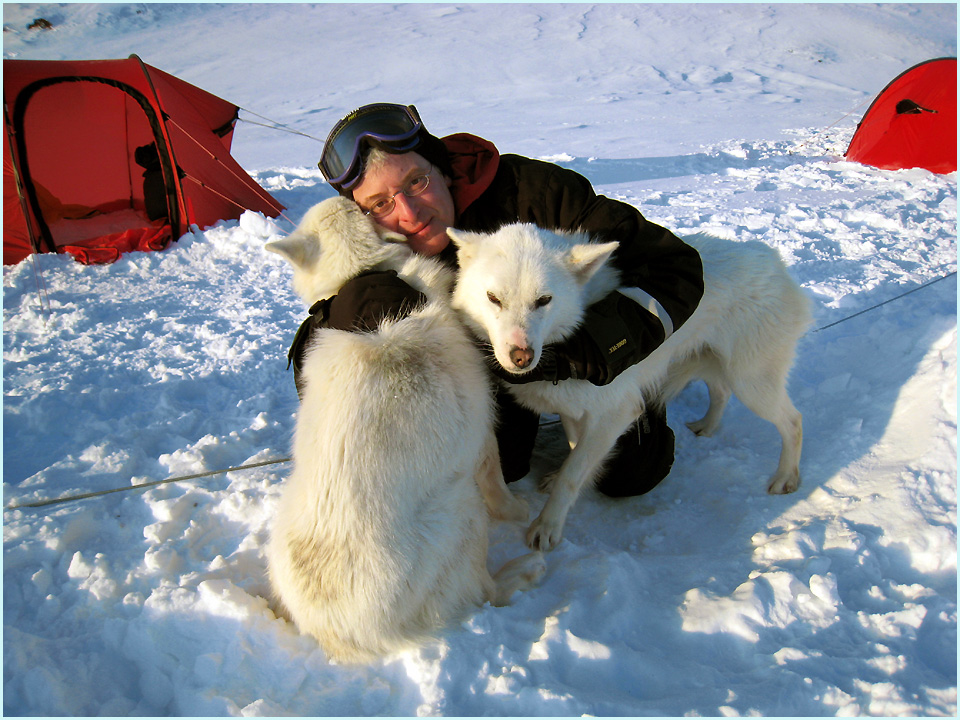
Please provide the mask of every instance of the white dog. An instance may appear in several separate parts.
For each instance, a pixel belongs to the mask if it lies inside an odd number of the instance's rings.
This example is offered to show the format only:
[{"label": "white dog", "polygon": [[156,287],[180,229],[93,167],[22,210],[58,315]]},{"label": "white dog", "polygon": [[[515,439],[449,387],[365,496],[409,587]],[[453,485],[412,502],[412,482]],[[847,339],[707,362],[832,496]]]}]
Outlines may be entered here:
[{"label": "white dog", "polygon": [[535,584],[545,570],[541,553],[528,554],[507,564],[493,579],[487,571],[487,506],[494,517],[524,522],[528,516],[525,503],[513,497],[504,485],[493,430],[494,414],[489,376],[478,350],[448,305],[453,273],[434,260],[417,256],[401,243],[403,237],[378,228],[352,201],[337,197],[314,206],[291,236],[266,245],[292,263],[294,288],[308,305],[336,293],[346,280],[367,269],[390,270],[427,296],[429,302],[402,319],[384,321],[375,333],[319,329],[303,363],[305,388],[295,430],[292,473],[285,484],[266,553],[273,592],[301,631],[315,636],[330,657],[349,662],[365,660],[415,644],[474,604],[505,604],[515,591]]},{"label": "white dog", "polygon": [[[572,450],[552,481],[550,498],[526,534],[528,546],[549,551],[560,541],[564,522],[582,487],[595,477],[619,436],[645,409],[645,403],[666,403],[692,379],[701,378],[708,384],[710,405],[705,417],[689,426],[699,436],[714,433],[731,392],[756,414],[775,424],[783,440],[779,465],[768,484],[769,493],[789,493],[798,489],[803,420],[786,393],[786,383],[798,340],[810,323],[809,301],[786,271],[776,251],[758,242],[731,242],[700,235],[686,239],[700,253],[704,268],[705,293],[695,313],[653,353],[605,386],[596,386],[585,380],[541,381],[507,385],[512,395],[533,411],[559,413]],[[490,235],[449,231],[458,248],[460,270],[452,303],[479,338],[489,341],[497,361],[508,371],[520,375],[536,367],[544,345],[564,339],[579,324],[584,308],[618,287],[618,273],[606,263],[618,243],[589,243],[586,234],[557,234],[531,225],[509,225]]]}]

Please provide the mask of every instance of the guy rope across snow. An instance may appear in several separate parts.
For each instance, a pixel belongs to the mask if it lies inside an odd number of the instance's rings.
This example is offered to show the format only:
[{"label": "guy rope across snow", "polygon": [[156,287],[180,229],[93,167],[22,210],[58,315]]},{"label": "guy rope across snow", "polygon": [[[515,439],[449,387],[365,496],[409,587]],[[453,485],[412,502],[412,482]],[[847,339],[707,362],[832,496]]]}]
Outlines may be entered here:
[{"label": "guy rope across snow", "polygon": [[927,288],[939,282],[955,276],[958,272],[954,271],[932,280],[919,286],[906,291],[851,315],[813,330],[808,334],[813,334],[841,324],[853,319],[920,290]]},{"label": "guy rope across snow", "polygon": [[171,483],[203,478],[226,473],[289,462],[292,458],[287,457],[274,459],[233,467],[176,477],[134,485],[81,494],[64,496],[59,498],[49,499],[28,503],[17,503],[3,507],[5,512],[19,509],[43,507],[120,492],[140,490]]},{"label": "guy rope across snow", "polygon": [[[227,473],[291,462],[292,457],[283,457],[249,464],[175,477],[133,485],[92,492],[64,496],[59,498],[47,499],[31,502],[15,503],[3,507],[4,512],[22,509],[44,507],[121,492],[135,491],[172,483],[199,479]],[[540,422],[541,427],[558,424],[560,420]]]}]

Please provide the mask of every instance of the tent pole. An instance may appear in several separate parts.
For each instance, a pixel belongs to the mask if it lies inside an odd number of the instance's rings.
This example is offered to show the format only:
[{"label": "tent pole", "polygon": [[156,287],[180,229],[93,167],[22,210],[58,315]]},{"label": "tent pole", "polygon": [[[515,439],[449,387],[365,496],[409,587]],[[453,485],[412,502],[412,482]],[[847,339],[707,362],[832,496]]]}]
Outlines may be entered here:
[{"label": "tent pole", "polygon": [[[179,167],[166,125],[167,116],[146,65],[138,55],[132,54],[128,57],[137,61],[147,81],[155,103],[160,112],[158,120],[163,134],[163,138],[166,144],[166,150],[172,163],[173,183],[177,191],[177,199],[181,219],[180,223],[186,230],[192,221],[188,214],[178,170]],[[175,233],[180,233],[180,228],[172,229]]]},{"label": "tent pole", "polygon": [[7,104],[4,102],[4,117],[7,130],[6,136],[17,193],[31,245],[35,254],[40,252],[41,237],[31,220],[32,215],[29,211],[29,206],[23,189],[23,185],[12,136],[16,131],[10,121]]}]

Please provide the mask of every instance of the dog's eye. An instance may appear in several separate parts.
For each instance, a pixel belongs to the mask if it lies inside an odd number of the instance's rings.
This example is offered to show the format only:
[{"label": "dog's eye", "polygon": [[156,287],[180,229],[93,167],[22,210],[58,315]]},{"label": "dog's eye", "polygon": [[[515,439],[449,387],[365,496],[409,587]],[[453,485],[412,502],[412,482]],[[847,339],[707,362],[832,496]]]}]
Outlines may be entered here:
[{"label": "dog's eye", "polygon": [[552,300],[552,295],[543,295],[535,300],[534,307],[538,309],[543,307],[549,304]]},{"label": "dog's eye", "polygon": [[488,300],[497,307],[502,307],[502,303],[500,299],[495,295],[491,292],[487,291],[487,296]]}]

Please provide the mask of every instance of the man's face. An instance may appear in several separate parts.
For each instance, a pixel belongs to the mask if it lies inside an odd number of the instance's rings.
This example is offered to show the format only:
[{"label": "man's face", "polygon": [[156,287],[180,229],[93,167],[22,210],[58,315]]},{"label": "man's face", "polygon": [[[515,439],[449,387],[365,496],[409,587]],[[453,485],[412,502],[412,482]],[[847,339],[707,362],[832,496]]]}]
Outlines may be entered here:
[{"label": "man's face", "polygon": [[[411,249],[421,255],[432,256],[441,252],[451,242],[445,231],[455,223],[455,211],[453,199],[449,189],[451,181],[425,159],[416,153],[389,155],[381,166],[366,172],[362,182],[353,190],[353,199],[365,210],[370,208],[376,200],[395,196],[395,207],[385,216],[374,218],[377,223],[386,228],[406,236]],[[429,174],[431,183],[421,195],[409,197],[400,192],[413,177]]]}]

